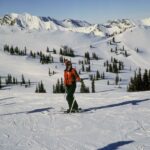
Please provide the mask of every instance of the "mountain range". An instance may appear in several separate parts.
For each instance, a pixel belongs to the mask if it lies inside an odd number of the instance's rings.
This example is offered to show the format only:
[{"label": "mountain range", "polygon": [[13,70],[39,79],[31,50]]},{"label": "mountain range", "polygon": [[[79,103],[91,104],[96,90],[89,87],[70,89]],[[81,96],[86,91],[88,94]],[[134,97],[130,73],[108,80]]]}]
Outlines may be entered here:
[{"label": "mountain range", "polygon": [[[106,22],[108,23],[100,24],[93,24],[86,21],[77,20],[71,19],[58,20],[50,17],[44,17],[34,16],[28,13],[19,14],[15,13],[10,13],[0,17],[0,26],[8,25],[11,26],[17,26],[18,29],[23,30],[53,30],[68,31],[73,32],[91,34],[102,37],[109,36],[113,35],[117,33],[121,33],[127,29],[135,26],[135,22],[131,20],[127,19],[121,19],[110,21]],[[143,20],[143,23],[150,25],[150,18],[149,20],[145,19],[147,20]]]}]

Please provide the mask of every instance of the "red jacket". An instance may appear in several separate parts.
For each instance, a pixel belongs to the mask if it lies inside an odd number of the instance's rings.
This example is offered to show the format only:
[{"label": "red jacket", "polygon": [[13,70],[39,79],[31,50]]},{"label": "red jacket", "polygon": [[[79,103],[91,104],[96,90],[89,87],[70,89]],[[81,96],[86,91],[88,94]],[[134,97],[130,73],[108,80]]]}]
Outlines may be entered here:
[{"label": "red jacket", "polygon": [[67,68],[65,71],[64,69],[64,83],[67,87],[67,85],[71,85],[75,83],[77,82],[75,81],[80,81],[80,78],[76,70],[77,69],[71,68],[68,72]]}]

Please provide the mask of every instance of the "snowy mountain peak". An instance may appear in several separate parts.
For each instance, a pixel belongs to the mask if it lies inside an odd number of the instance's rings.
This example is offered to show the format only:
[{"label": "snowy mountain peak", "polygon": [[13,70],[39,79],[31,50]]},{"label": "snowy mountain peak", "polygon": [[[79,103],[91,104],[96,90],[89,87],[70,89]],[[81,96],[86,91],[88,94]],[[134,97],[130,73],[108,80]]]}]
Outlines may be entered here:
[{"label": "snowy mountain peak", "polygon": [[17,18],[19,14],[15,13],[11,13],[10,16],[13,18]]},{"label": "snowy mountain peak", "polygon": [[91,24],[85,21],[69,19],[59,20],[49,17],[42,17],[34,16],[28,13],[19,14],[15,13],[10,13],[12,14],[5,15],[1,18],[0,19],[0,25],[9,25],[14,26],[14,25],[22,29],[27,30],[52,30],[69,31],[83,33],[89,34],[93,34],[97,36],[101,36],[102,37],[106,35],[114,35],[112,34],[123,32],[125,29],[133,27],[133,23],[130,20],[126,19],[118,20],[108,21],[107,25],[93,24]]},{"label": "snowy mountain peak", "polygon": [[85,21],[77,20],[70,19],[66,19],[61,22],[63,22],[63,26],[64,25],[67,27],[87,27],[91,25],[91,24]]}]

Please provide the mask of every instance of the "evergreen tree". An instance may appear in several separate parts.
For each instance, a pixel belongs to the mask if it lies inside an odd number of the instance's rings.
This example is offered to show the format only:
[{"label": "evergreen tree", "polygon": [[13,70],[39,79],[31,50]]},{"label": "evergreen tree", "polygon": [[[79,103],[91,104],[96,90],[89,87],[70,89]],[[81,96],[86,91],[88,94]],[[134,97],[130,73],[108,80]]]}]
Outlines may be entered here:
[{"label": "evergreen tree", "polygon": [[60,93],[60,82],[58,78],[56,86],[56,93]]},{"label": "evergreen tree", "polygon": [[16,47],[15,46],[14,53],[18,55],[19,53],[19,49],[20,48]]},{"label": "evergreen tree", "polygon": [[148,81],[149,85],[148,89],[150,90],[150,71],[149,69],[148,77]]},{"label": "evergreen tree", "polygon": [[80,76],[81,72],[80,69],[78,73]]},{"label": "evergreen tree", "polygon": [[45,90],[43,82],[41,80],[40,88],[39,86],[40,91],[39,89],[40,93],[46,93],[46,90]]},{"label": "evergreen tree", "polygon": [[36,85],[36,89],[35,92],[38,93],[46,93],[46,90],[45,90],[43,82],[41,80],[40,84],[39,82],[37,87]]},{"label": "evergreen tree", "polygon": [[118,49],[117,50],[117,45],[115,48],[115,53],[117,53]]},{"label": "evergreen tree", "polygon": [[139,68],[138,75],[137,74],[137,79],[136,83],[137,83],[136,87],[138,91],[141,91],[142,89],[142,81],[141,68]]},{"label": "evergreen tree", "polygon": [[53,53],[56,54],[56,49],[53,48]]},{"label": "evergreen tree", "polygon": [[128,57],[128,54],[126,50],[125,51],[125,55],[124,53],[125,57]]},{"label": "evergreen tree", "polygon": [[85,59],[86,57],[89,61],[90,58],[90,56],[89,52],[86,52],[85,55]]},{"label": "evergreen tree", "polygon": [[117,73],[115,80],[115,84],[118,85],[119,79],[119,77]]},{"label": "evergreen tree", "polygon": [[122,70],[123,68],[122,63],[119,61],[119,68],[117,69]]},{"label": "evergreen tree", "polygon": [[82,64],[82,72],[84,72],[85,71],[84,64]]},{"label": "evergreen tree", "polygon": [[115,43],[115,37],[113,37],[112,40],[113,43]]},{"label": "evergreen tree", "polygon": [[60,93],[65,93],[65,89],[64,85],[63,78],[61,78],[60,89]]},{"label": "evergreen tree", "polygon": [[106,72],[109,72],[109,69],[107,65],[106,70]]},{"label": "evergreen tree", "polygon": [[49,49],[49,47],[47,47],[46,51],[49,52],[50,52]]},{"label": "evergreen tree", "polygon": [[111,58],[111,63],[115,62],[114,61],[114,58],[112,56]]},{"label": "evergreen tree", "polygon": [[60,63],[64,63],[64,59],[63,56],[60,56],[60,57],[59,61],[60,59]]},{"label": "evergreen tree", "polygon": [[33,57],[33,53],[34,52],[30,51],[30,56]]},{"label": "evergreen tree", "polygon": [[101,76],[102,79],[105,79],[105,73],[103,71],[103,74]]},{"label": "evergreen tree", "polygon": [[84,93],[85,89],[85,85],[83,80],[82,79],[81,84],[80,93]]},{"label": "evergreen tree", "polygon": [[27,49],[25,45],[24,51],[24,55],[27,55]]},{"label": "evergreen tree", "polygon": [[10,54],[13,55],[14,55],[14,49],[12,45],[10,49]]},{"label": "evergreen tree", "polygon": [[62,77],[60,81],[58,78],[56,85],[53,85],[53,93],[65,93],[65,88],[63,80],[63,79]]},{"label": "evergreen tree", "polygon": [[87,68],[86,66],[86,71],[88,72],[92,71],[91,70],[90,64]]},{"label": "evergreen tree", "polygon": [[96,72],[96,80],[100,79],[100,74],[98,70]]},{"label": "evergreen tree", "polygon": [[150,87],[150,83],[149,80],[150,82],[148,70],[146,68],[144,73],[142,76],[141,71],[141,70],[139,67],[138,74],[136,74],[136,71],[133,79],[132,77],[130,80],[129,86],[128,84],[128,89],[126,89],[130,92],[135,91],[143,91],[150,90],[149,85]]},{"label": "evergreen tree", "polygon": [[25,84],[26,83],[25,80],[24,75],[22,73],[21,84]]},{"label": "evergreen tree", "polygon": [[109,67],[109,63],[107,59],[106,64],[106,66]]},{"label": "evergreen tree", "polygon": [[0,76],[0,90],[2,87],[2,81]]},{"label": "evergreen tree", "polygon": [[146,68],[143,76],[143,86],[144,90],[148,90],[149,89],[149,85],[148,72]]},{"label": "evergreen tree", "polygon": [[92,93],[95,93],[95,80],[93,78],[92,83],[92,87],[91,85],[92,89]]},{"label": "evergreen tree", "polygon": [[9,52],[9,45],[5,44],[4,47],[4,52],[7,51],[5,52]]},{"label": "evergreen tree", "polygon": [[111,48],[110,52],[113,52],[113,48]]},{"label": "evergreen tree", "polygon": [[117,63],[115,61],[113,64],[113,71],[114,73],[118,73]]},{"label": "evergreen tree", "polygon": [[110,85],[109,80],[107,81],[107,85]]},{"label": "evergreen tree", "polygon": [[93,74],[92,74],[90,75],[89,76],[91,81],[94,79]]},{"label": "evergreen tree", "polygon": [[113,63],[118,63],[118,61],[115,57],[113,60]]},{"label": "evergreen tree", "polygon": [[104,67],[106,67],[106,63],[104,61]]},{"label": "evergreen tree", "polygon": [[122,50],[124,51],[125,50],[124,47],[124,45]]},{"label": "evergreen tree", "polygon": [[50,68],[49,69],[49,77],[51,75]]},{"label": "evergreen tree", "polygon": [[12,84],[12,78],[11,74],[8,74],[7,78],[6,79],[6,86],[8,84]]},{"label": "evergreen tree", "polygon": [[109,72],[113,72],[113,69],[111,64],[109,64],[109,70],[108,68]]},{"label": "evergreen tree", "polygon": [[74,53],[73,49],[68,47],[69,46],[62,46],[64,47],[60,48],[60,55],[63,55],[73,57],[75,56]]},{"label": "evergreen tree", "polygon": [[63,51],[60,47],[60,55],[63,55]]},{"label": "evergreen tree", "polygon": [[98,60],[99,58],[96,53],[92,53],[92,55],[93,59]]},{"label": "evergreen tree", "polygon": [[84,81],[82,79],[81,84],[80,93],[89,93],[89,88],[85,86]]}]

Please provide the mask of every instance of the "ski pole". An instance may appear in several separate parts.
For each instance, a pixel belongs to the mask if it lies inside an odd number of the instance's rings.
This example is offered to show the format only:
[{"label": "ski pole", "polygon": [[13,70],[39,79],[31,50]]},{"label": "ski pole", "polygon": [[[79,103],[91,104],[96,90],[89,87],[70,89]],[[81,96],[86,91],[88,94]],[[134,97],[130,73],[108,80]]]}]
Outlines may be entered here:
[{"label": "ski pole", "polygon": [[74,97],[71,107],[69,114],[70,113],[72,112],[73,105],[74,107],[75,98]]}]

